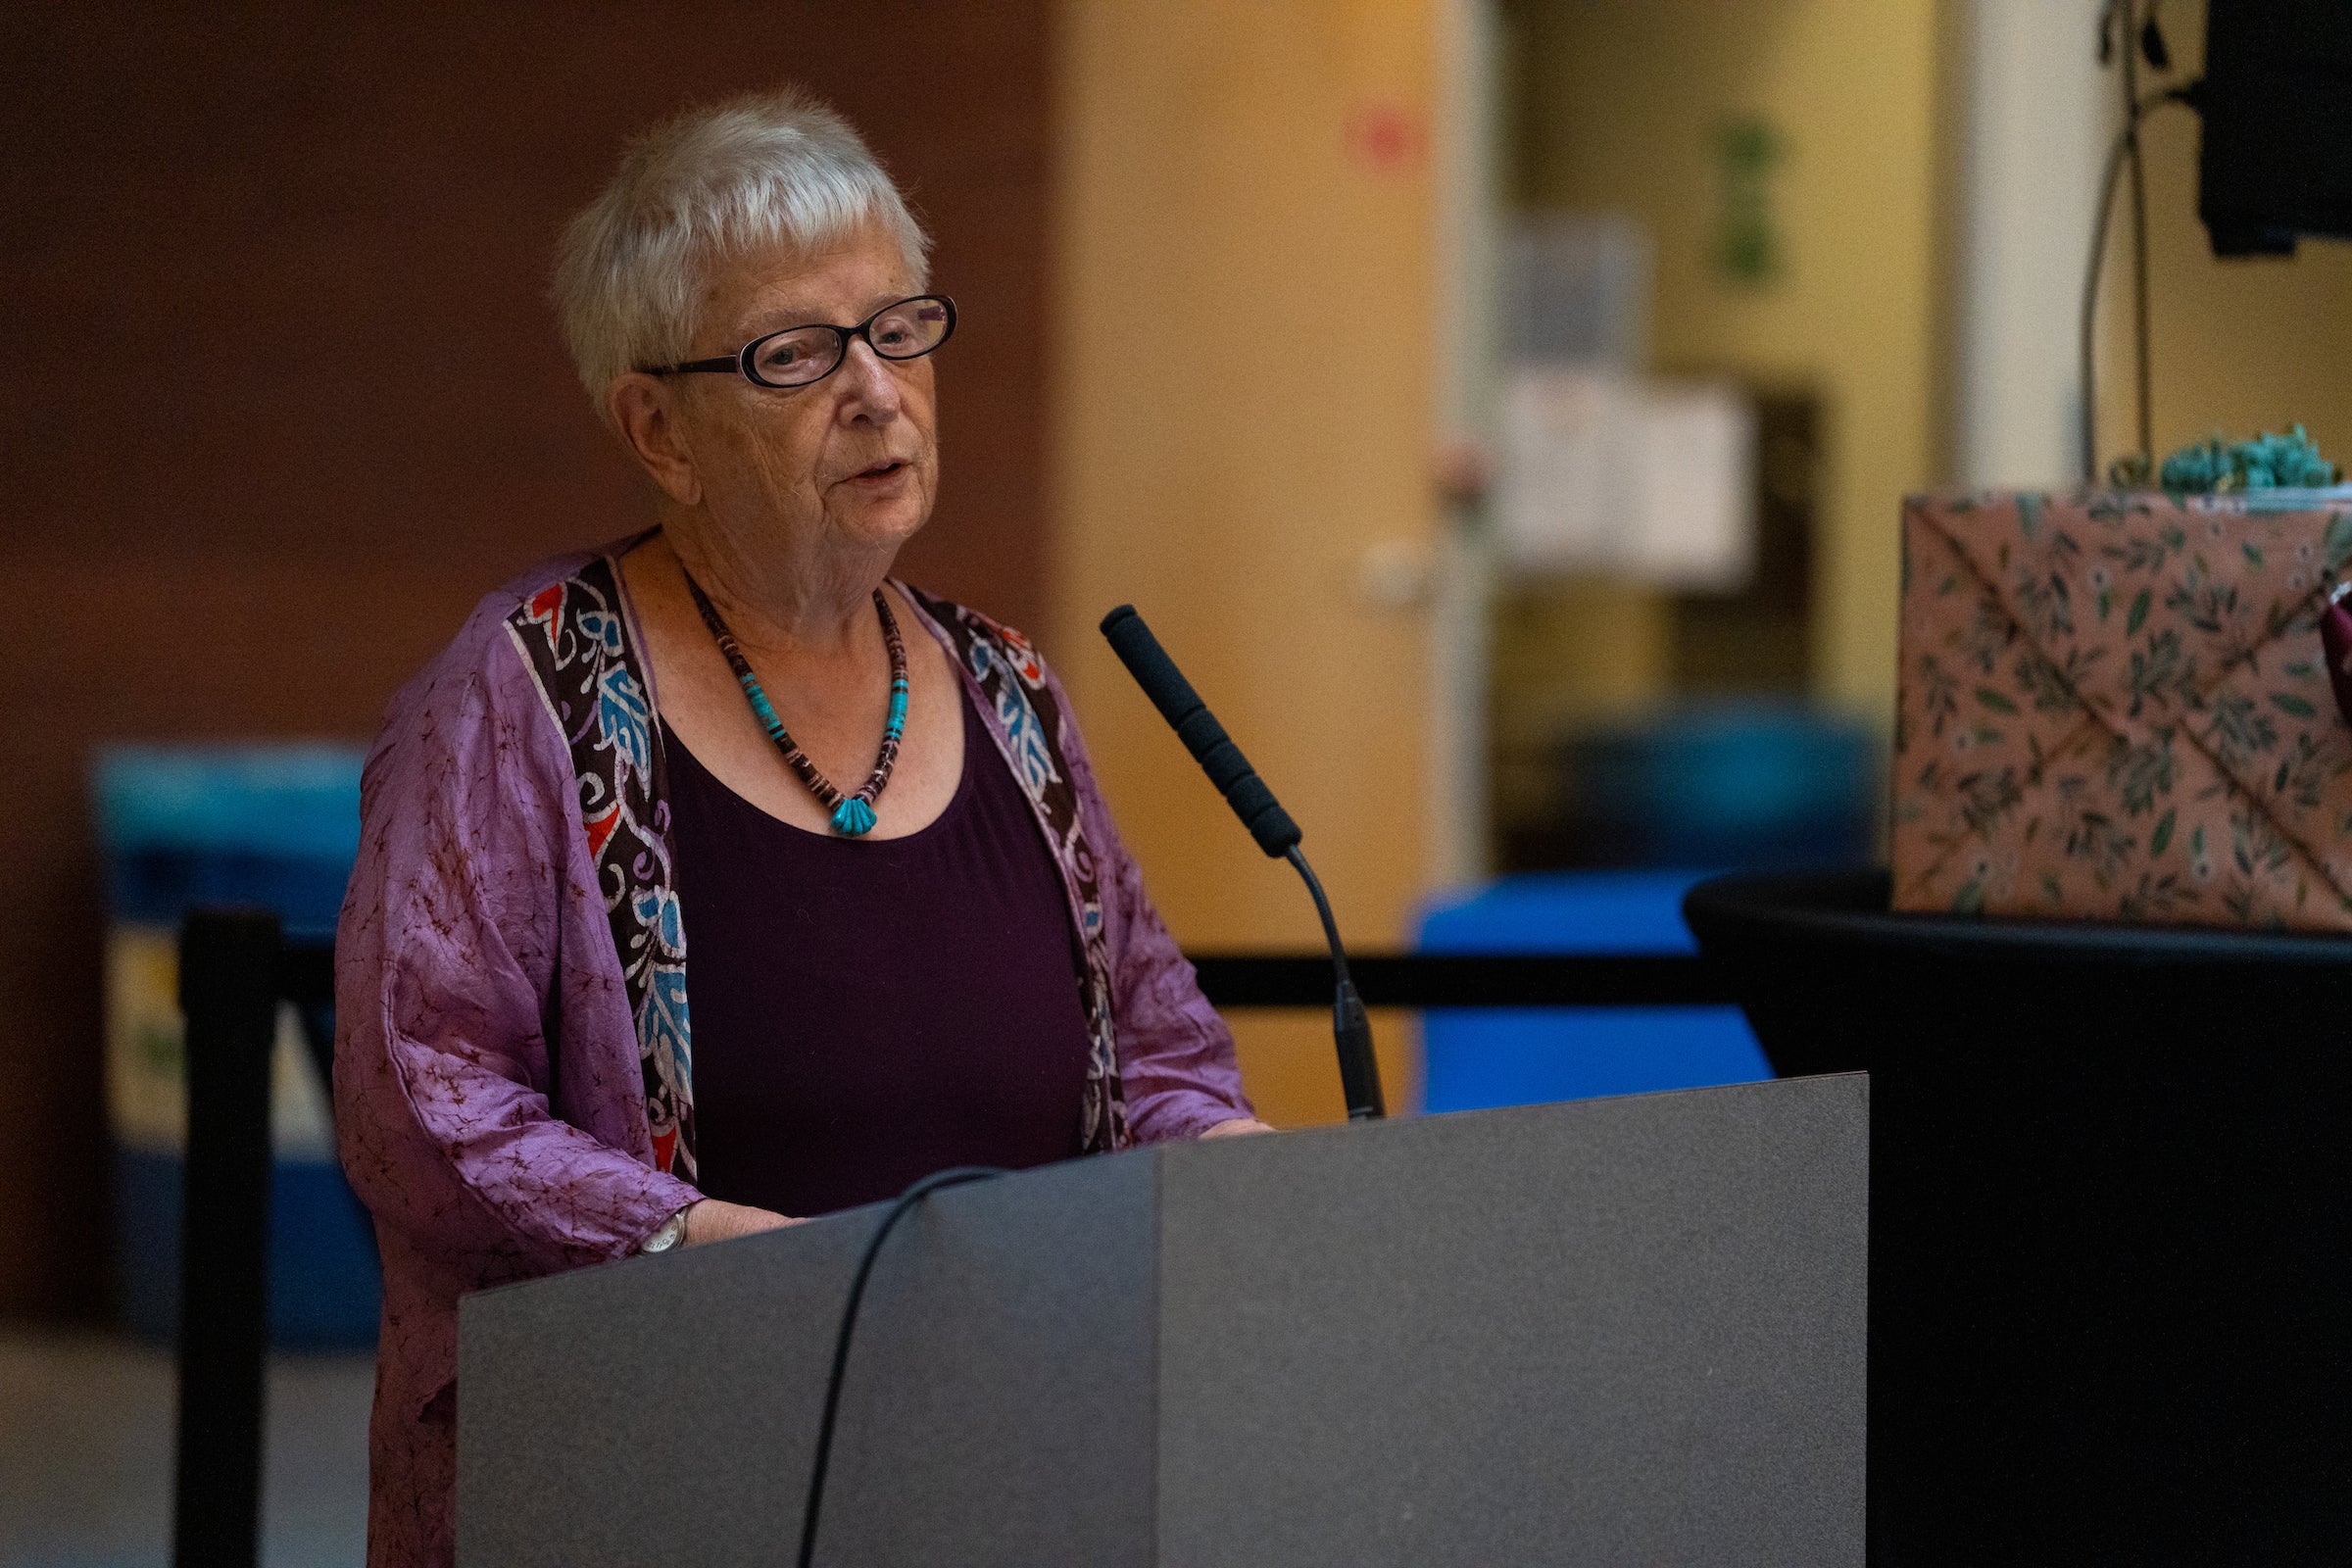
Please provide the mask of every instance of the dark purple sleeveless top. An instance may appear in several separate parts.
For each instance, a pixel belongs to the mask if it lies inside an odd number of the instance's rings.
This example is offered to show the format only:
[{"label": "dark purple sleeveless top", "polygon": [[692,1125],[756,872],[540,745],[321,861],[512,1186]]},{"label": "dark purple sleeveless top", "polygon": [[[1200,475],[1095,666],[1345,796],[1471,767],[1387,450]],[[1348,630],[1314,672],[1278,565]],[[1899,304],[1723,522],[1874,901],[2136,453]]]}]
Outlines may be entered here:
[{"label": "dark purple sleeveless top", "polygon": [[730,791],[665,731],[678,896],[692,945],[693,1057],[700,1189],[708,1197],[806,1216],[893,1197],[920,1176],[956,1164],[1030,1167],[1078,1153],[1089,1046],[1064,888],[1027,802],[966,697],[963,776],[944,814],[917,834],[885,841],[847,840],[788,826]]}]

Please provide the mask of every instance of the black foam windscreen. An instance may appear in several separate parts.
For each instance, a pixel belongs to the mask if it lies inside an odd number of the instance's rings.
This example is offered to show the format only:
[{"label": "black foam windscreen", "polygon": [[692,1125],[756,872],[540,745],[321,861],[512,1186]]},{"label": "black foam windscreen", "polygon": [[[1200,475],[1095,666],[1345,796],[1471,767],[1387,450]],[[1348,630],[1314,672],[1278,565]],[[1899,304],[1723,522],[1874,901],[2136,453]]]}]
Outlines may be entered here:
[{"label": "black foam windscreen", "polygon": [[1101,630],[1138,684],[1197,760],[1267,856],[1280,858],[1302,839],[1301,831],[1274,797],[1131,605],[1119,606],[1102,618]]}]

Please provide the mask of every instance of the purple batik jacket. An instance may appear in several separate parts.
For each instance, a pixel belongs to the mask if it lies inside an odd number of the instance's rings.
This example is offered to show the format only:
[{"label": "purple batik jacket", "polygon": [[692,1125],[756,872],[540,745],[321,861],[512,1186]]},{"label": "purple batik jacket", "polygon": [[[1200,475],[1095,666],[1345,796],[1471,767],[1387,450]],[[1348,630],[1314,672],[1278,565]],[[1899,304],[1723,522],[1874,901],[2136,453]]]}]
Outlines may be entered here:
[{"label": "purple batik jacket", "polygon": [[[448,1564],[453,1556],[456,1302],[470,1290],[625,1256],[677,1209],[696,1200],[687,910],[674,895],[656,691],[614,562],[621,548],[555,560],[482,601],[451,646],[396,697],[364,772],[362,846],[337,938],[335,1105],[343,1167],[374,1217],[384,1270],[384,1309],[370,1445],[370,1564]],[[1067,890],[1081,996],[1093,1042],[1081,1141],[1089,1152],[1189,1136],[1247,1113],[1229,1035],[1151,904],[1097,787],[1063,691],[1024,638],[965,609],[910,593],[985,717],[1003,762],[1022,785]]]}]

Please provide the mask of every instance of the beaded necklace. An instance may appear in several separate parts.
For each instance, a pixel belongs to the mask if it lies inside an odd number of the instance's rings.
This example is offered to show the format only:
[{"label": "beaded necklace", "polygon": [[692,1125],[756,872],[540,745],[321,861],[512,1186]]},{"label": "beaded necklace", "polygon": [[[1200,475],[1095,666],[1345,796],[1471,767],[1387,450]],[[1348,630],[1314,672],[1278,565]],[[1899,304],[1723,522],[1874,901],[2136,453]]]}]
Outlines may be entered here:
[{"label": "beaded necklace", "polygon": [[888,652],[892,691],[885,731],[874,769],[859,791],[846,796],[820,773],[784,728],[735,638],[703,589],[686,573],[689,592],[755,712],[789,766],[829,812],[834,832],[846,837],[863,836],[876,824],[873,805],[889,780],[904,730],[909,688],[905,647],[884,592],[878,588],[873,595]]}]

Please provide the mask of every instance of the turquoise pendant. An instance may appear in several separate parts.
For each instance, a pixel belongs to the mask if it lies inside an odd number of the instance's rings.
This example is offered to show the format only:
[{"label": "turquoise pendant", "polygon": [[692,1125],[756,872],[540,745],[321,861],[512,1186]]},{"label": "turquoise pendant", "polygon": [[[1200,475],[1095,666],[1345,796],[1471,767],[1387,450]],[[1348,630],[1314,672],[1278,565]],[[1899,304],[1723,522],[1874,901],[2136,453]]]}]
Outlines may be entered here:
[{"label": "turquoise pendant", "polygon": [[831,825],[836,833],[849,837],[861,836],[871,830],[876,820],[873,808],[866,801],[857,797],[843,797],[833,808],[831,815]]}]

